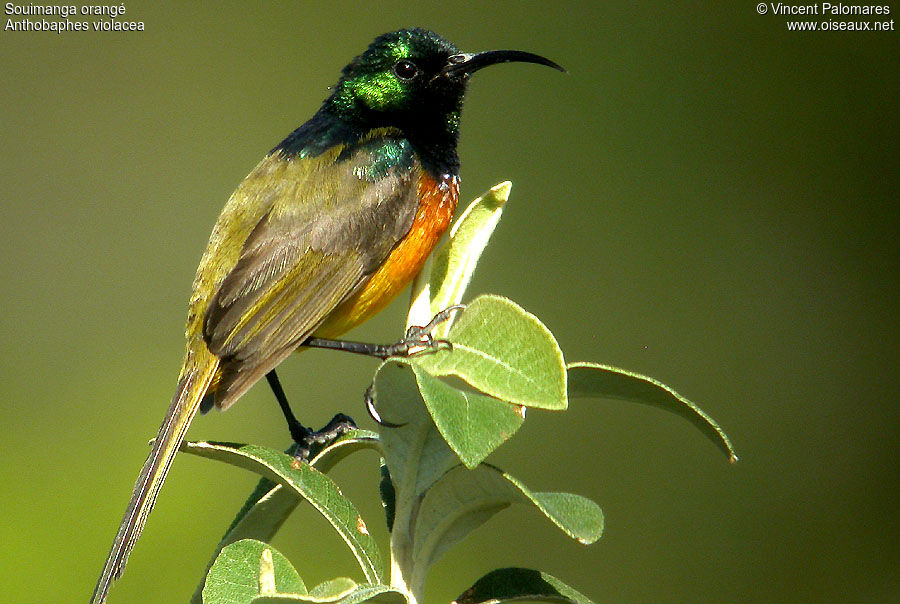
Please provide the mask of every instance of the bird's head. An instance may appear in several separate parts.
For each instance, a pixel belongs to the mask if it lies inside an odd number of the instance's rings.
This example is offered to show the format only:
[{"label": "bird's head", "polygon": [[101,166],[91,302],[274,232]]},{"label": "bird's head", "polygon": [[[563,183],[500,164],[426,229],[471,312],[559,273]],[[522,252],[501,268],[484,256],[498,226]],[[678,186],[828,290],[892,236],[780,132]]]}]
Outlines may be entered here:
[{"label": "bird's head", "polygon": [[368,49],[344,68],[341,78],[326,104],[340,117],[358,126],[371,127],[397,127],[409,134],[424,129],[439,129],[456,138],[462,102],[469,76],[481,68],[504,62],[528,62],[542,64],[564,71],[559,65],[541,56],[521,51],[499,50],[476,53],[463,53],[454,45],[431,31],[415,28],[387,33],[375,39]]}]

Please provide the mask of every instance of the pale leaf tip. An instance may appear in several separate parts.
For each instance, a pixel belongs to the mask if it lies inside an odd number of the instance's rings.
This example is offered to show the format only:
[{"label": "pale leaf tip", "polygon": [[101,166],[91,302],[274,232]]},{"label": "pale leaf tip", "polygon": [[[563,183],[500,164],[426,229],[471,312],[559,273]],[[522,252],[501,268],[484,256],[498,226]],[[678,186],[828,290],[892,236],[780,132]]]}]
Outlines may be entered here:
[{"label": "pale leaf tip", "polygon": [[273,555],[271,549],[264,549],[260,558],[259,577],[259,591],[261,595],[271,595],[276,593]]},{"label": "pale leaf tip", "polygon": [[503,205],[508,199],[512,184],[511,181],[504,181],[492,187],[490,190],[493,195],[498,201],[498,205]]}]

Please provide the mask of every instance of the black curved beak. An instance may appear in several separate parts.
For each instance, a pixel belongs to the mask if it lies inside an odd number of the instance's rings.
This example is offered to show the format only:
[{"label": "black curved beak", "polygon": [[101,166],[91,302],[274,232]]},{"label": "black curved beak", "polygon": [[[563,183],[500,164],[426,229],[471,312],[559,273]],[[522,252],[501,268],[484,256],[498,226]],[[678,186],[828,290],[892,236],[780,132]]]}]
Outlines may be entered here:
[{"label": "black curved beak", "polygon": [[449,57],[447,65],[443,70],[444,75],[457,76],[462,76],[471,74],[485,67],[496,64],[510,62],[524,62],[540,64],[556,69],[565,73],[565,69],[556,63],[542,56],[523,51],[513,50],[493,50],[476,53],[461,53]]}]

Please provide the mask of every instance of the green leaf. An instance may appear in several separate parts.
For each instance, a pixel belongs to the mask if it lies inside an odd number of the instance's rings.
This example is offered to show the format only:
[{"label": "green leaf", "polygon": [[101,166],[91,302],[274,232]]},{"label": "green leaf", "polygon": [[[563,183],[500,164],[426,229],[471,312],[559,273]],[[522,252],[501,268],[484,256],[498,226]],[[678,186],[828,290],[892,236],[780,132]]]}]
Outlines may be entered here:
[{"label": "green leaf", "polygon": [[383,604],[407,604],[406,596],[399,590],[387,585],[373,584],[360,584],[354,591],[343,598],[339,604],[355,604],[367,601],[373,601]]},{"label": "green leaf", "polygon": [[313,604],[356,604],[374,599],[385,604],[405,604],[405,598],[399,591],[387,585],[373,584],[356,584],[352,579],[340,577],[326,581],[308,591],[296,571],[285,557],[265,543],[253,540],[241,540],[224,548],[212,567],[203,592],[203,604],[280,604],[302,602]]},{"label": "green leaf", "polygon": [[[403,400],[408,407],[426,407],[431,416],[430,421],[424,414],[416,423],[416,431],[426,431],[435,425],[446,443],[467,467],[475,467],[495,449],[513,435],[522,424],[524,412],[521,408],[469,390],[457,389],[430,375],[420,367],[405,360],[386,362],[376,375],[373,397],[384,420],[396,424],[408,424],[408,421],[397,421],[397,417],[405,417],[409,412],[397,413],[389,407],[382,409],[382,400],[389,406]],[[456,464],[456,460],[444,454],[445,450],[438,443],[426,441],[420,443],[429,445],[440,456],[439,460],[427,459],[416,471],[416,483],[411,487],[419,493],[445,471]],[[409,457],[413,452],[407,449],[412,439],[405,438],[399,443],[389,437],[384,439],[384,449],[390,463],[391,459],[415,459]],[[415,382],[410,380],[409,371],[401,372],[395,369],[399,367],[411,366]],[[391,436],[407,436],[406,432],[398,435],[391,431]],[[410,486],[404,483],[400,488]]]},{"label": "green leaf", "polygon": [[[382,491],[393,495],[393,499],[385,502],[388,509],[391,534],[392,583],[415,595],[411,600],[420,603],[424,582],[424,573],[415,576],[414,571],[421,561],[413,557],[413,537],[422,499],[439,479],[452,469],[459,466],[459,457],[448,445],[428,411],[417,381],[417,371],[427,381],[438,381],[403,360],[394,359],[384,362],[376,374],[371,393],[377,411],[383,422],[395,426],[383,428],[381,437],[383,454],[393,488],[383,485]],[[513,409],[509,404],[492,401],[507,413]]]},{"label": "green leaf", "polygon": [[218,545],[209,562],[201,580],[191,600],[191,604],[199,604],[202,600],[202,593],[210,570],[224,548],[243,539],[253,539],[268,543],[280,527],[301,501],[293,491],[263,477],[249,498]]},{"label": "green leaf", "polygon": [[331,579],[317,585],[309,591],[309,595],[313,597],[318,601],[335,601],[345,597],[357,589],[357,584],[352,580],[346,577],[340,577]]},{"label": "green leaf", "polygon": [[373,431],[357,429],[340,436],[320,451],[314,454],[308,463],[320,472],[327,473],[337,464],[352,454],[366,449],[378,452],[380,448],[379,435]]},{"label": "green leaf", "polygon": [[371,393],[376,408],[383,421],[396,426],[382,429],[381,440],[382,451],[397,496],[404,495],[411,499],[418,498],[428,487],[448,470],[459,463],[458,457],[449,447],[437,429],[427,411],[411,367],[405,362],[391,360],[385,362],[376,372]]},{"label": "green leaf", "polygon": [[203,592],[203,602],[207,604],[249,604],[259,594],[280,592],[284,593],[307,594],[306,587],[295,570],[284,556],[266,544],[255,540],[245,539],[224,547],[209,571]]},{"label": "green leaf", "polygon": [[553,410],[561,410],[567,408],[566,373],[562,354],[550,331],[535,317],[508,299],[498,296],[489,295],[478,297],[467,307],[450,331],[449,338],[453,346],[452,350],[444,349],[412,356],[409,360],[434,376],[455,376],[492,397],[520,405]]},{"label": "green leaf", "polygon": [[551,575],[535,570],[520,568],[503,568],[491,572],[481,578],[454,600],[454,604],[477,604],[515,600],[561,601],[576,604],[594,604],[590,599]]},{"label": "green leaf", "polygon": [[[408,318],[408,325],[426,325],[436,313],[460,303],[473,274],[478,261],[500,218],[511,188],[511,183],[507,181],[495,186],[471,203],[459,217],[451,228],[448,241],[435,252],[429,270],[423,272],[414,285],[414,294]],[[452,325],[452,318],[432,331],[436,338],[444,338]]]},{"label": "green leaf", "polygon": [[[367,601],[372,601],[384,604],[408,604],[405,596],[398,590],[386,585],[363,584],[359,585],[347,578],[338,578],[324,583],[310,591],[309,595],[289,594],[282,594],[258,597],[253,600],[253,604],[287,604],[299,602],[307,602],[313,604],[356,604]],[[315,594],[316,590],[320,590],[320,594]]]},{"label": "green leaf", "polygon": [[364,522],[353,504],[341,494],[336,484],[328,477],[305,463],[300,463],[292,457],[283,453],[254,445],[226,443],[197,442],[184,445],[183,450],[196,455],[225,462],[257,473],[290,489],[307,501],[329,521],[348,545],[356,558],[367,580],[374,583],[384,582],[380,553],[374,540],[369,534]]},{"label": "green leaf", "polygon": [[550,492],[533,492],[512,476],[489,464],[483,464],[473,470],[458,466],[451,470],[428,490],[420,506],[414,531],[413,558],[422,573],[449,548],[480,526],[496,513],[514,503],[532,504],[568,536],[586,545],[598,540],[603,530],[603,515],[598,505],[589,499],[574,494]]},{"label": "green leaf", "polygon": [[524,421],[524,409],[479,393],[455,388],[432,376],[420,367],[412,365],[422,397],[438,429],[448,444],[468,468],[474,468],[517,431]]},{"label": "green leaf", "polygon": [[[191,604],[200,604],[206,575],[222,549],[228,545],[243,539],[253,539],[269,543],[286,520],[302,500],[296,492],[266,478],[261,478],[257,485],[235,518],[210,559],[201,581],[191,600]],[[323,472],[327,472],[337,463],[350,454],[358,450],[379,448],[378,435],[374,432],[362,430],[355,430],[343,435],[314,455],[309,464]],[[184,443],[181,448],[184,452],[191,452],[191,447],[203,443]]]},{"label": "green leaf", "polygon": [[[382,421],[395,427],[385,427],[381,436],[383,453],[393,485],[395,515],[391,533],[392,568],[400,570],[391,576],[419,601],[428,567],[448,548],[486,521],[491,515],[514,502],[532,504],[568,535],[583,543],[591,543],[600,537],[603,525],[602,513],[596,504],[580,496],[561,493],[533,493],[513,477],[483,462],[472,471],[457,463],[457,455],[446,443],[435,422],[446,415],[451,425],[473,425],[477,430],[460,436],[455,447],[463,449],[472,441],[493,445],[495,436],[478,436],[480,429],[505,421],[482,417],[479,408],[470,404],[471,400],[490,401],[493,406],[507,413],[516,407],[481,395],[477,399],[453,400],[463,392],[449,386],[406,359],[392,359],[383,363],[376,374],[371,393]],[[442,409],[426,411],[428,400]],[[521,418],[517,414],[512,429],[521,424]]]},{"label": "green leaf", "polygon": [[568,364],[568,388],[570,397],[590,397],[618,399],[650,405],[666,410],[682,417],[690,422],[727,455],[731,463],[738,462],[738,457],[730,440],[726,434],[714,420],[695,404],[664,384],[652,378],[614,367],[593,363],[579,362]]}]

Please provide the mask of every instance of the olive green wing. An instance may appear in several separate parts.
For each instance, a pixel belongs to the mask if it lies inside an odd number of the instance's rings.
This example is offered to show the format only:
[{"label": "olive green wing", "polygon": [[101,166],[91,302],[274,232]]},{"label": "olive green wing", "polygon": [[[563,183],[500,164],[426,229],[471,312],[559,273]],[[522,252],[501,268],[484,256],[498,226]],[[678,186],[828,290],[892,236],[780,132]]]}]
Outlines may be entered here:
[{"label": "olive green wing", "polygon": [[304,341],[339,303],[361,288],[409,230],[418,207],[417,190],[417,170],[387,170],[376,179],[364,178],[360,169],[371,161],[370,153],[362,150],[331,163],[321,158],[278,160],[283,164],[275,180],[259,183],[274,195],[270,208],[245,240],[236,263],[220,283],[205,312],[202,334],[210,350],[221,359],[219,379],[215,387],[215,405],[225,408]]}]

